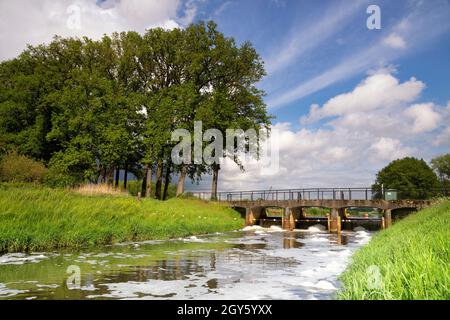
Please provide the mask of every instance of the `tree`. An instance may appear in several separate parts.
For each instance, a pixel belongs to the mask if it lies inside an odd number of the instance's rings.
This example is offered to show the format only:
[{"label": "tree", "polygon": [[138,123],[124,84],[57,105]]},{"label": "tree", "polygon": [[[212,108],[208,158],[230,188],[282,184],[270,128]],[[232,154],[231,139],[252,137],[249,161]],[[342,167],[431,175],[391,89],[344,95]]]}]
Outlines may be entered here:
[{"label": "tree", "polygon": [[398,197],[405,199],[426,199],[436,194],[436,190],[439,186],[438,179],[434,172],[422,158],[421,160],[411,157],[407,157],[402,159],[394,160],[384,168],[378,172],[373,189],[379,192],[382,185],[384,189],[396,189],[398,192]]},{"label": "tree", "polygon": [[[207,89],[204,93],[205,100],[199,107],[197,111],[196,120],[202,120],[205,129],[218,129],[225,138],[227,129],[240,129],[244,130],[253,129],[258,133],[261,128],[269,129],[271,117],[267,114],[266,107],[262,98],[265,93],[254,86],[265,74],[262,60],[250,43],[246,42],[238,47],[233,38],[227,38],[221,33],[217,31],[217,25],[212,22],[208,22],[206,32],[210,49],[207,52],[208,77],[203,80],[207,85]],[[210,165],[212,176],[211,196],[214,200],[217,196],[218,179],[220,167],[220,163],[216,162]],[[240,168],[244,169],[236,153],[228,154],[226,147],[226,139],[223,139],[223,154],[217,155],[216,158],[229,157],[238,164]]]},{"label": "tree", "polygon": [[450,189],[450,154],[444,154],[446,155],[439,156],[431,160],[432,167],[437,173],[441,181],[442,185],[445,189]]},{"label": "tree", "polygon": [[[114,33],[99,40],[55,37],[50,44],[29,47],[17,58],[0,63],[0,155],[16,149],[19,154],[44,162],[49,168],[49,176],[57,185],[105,182],[118,186],[119,170],[125,170],[124,186],[128,172],[132,172],[138,179],[142,179],[141,191],[143,196],[151,194],[152,176],[156,171],[155,198],[166,199],[169,191],[168,185],[174,174],[179,173],[177,194],[184,192],[185,177],[198,182],[205,173],[213,173],[213,192],[217,192],[218,175],[220,167],[218,163],[173,164],[171,158],[171,152],[175,143],[171,141],[171,133],[176,129],[184,129],[192,133],[195,121],[203,121],[204,129],[217,128],[224,135],[227,128],[253,129],[266,128],[271,124],[262,99],[263,93],[254,86],[264,75],[263,62],[249,42],[238,46],[233,39],[224,36],[213,22],[200,22],[182,30],[149,29],[143,36],[135,32]],[[220,157],[230,157],[243,168],[236,155],[225,152]],[[162,191],[163,179],[166,185]]]}]

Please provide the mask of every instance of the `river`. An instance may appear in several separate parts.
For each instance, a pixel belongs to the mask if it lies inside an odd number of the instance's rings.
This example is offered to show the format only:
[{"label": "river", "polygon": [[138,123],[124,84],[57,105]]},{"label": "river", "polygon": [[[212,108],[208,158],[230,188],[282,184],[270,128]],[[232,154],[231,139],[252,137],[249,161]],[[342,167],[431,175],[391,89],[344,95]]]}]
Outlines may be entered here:
[{"label": "river", "polygon": [[308,230],[297,230],[285,233],[276,227],[267,228],[253,227],[247,230],[161,241],[149,241],[137,243],[125,243],[92,249],[29,253],[9,253],[0,256],[0,299],[333,299],[340,285],[337,277],[348,265],[352,253],[370,239],[371,233],[365,231],[351,232],[345,231],[338,235],[325,232],[313,227]]}]

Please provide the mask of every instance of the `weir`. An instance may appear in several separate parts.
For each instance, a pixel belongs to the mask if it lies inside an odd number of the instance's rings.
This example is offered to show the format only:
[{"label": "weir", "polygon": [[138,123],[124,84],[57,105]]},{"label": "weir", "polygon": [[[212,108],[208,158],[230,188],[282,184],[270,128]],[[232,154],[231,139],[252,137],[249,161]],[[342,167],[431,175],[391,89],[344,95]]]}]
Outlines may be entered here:
[{"label": "weir", "polygon": [[[251,226],[257,224],[261,225],[266,219],[270,222],[265,213],[267,208],[279,208],[281,213],[279,218],[272,219],[275,224],[281,223],[282,229],[291,230],[312,223],[317,223],[326,226],[330,233],[338,233],[344,228],[352,228],[356,226],[365,225],[367,229],[380,228],[389,228],[392,224],[393,212],[409,212],[419,210],[430,205],[431,200],[387,198],[384,193],[401,195],[403,191],[389,189],[381,191],[370,188],[316,188],[312,189],[267,190],[228,192],[218,192],[215,200],[224,203],[244,214],[246,226]],[[353,217],[348,214],[349,208],[372,208],[377,210],[381,213],[379,217]],[[305,217],[305,210],[312,207],[329,209],[329,213],[324,217]],[[210,192],[196,192],[192,195],[205,200],[211,200]]]}]

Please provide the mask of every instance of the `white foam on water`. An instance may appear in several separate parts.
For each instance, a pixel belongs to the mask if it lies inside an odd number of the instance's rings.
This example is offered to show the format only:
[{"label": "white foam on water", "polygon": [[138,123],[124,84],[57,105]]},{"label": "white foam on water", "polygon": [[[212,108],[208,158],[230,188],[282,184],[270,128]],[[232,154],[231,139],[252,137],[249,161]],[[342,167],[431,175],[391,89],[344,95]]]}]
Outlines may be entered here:
[{"label": "white foam on water", "polygon": [[[345,245],[337,244],[336,235],[309,231],[301,233],[281,233],[281,227],[263,228],[259,226],[253,226],[246,230],[255,232],[249,233],[242,233],[237,237],[226,237],[198,238],[194,236],[179,239],[186,242],[214,242],[234,244],[266,244],[261,247],[233,247],[222,250],[207,249],[199,250],[186,249],[167,251],[182,257],[188,254],[191,271],[182,271],[183,277],[172,280],[147,279],[140,281],[113,282],[116,278],[108,276],[108,264],[104,265],[100,263],[104,257],[127,258],[150,257],[145,248],[123,252],[73,254],[73,261],[79,260],[86,264],[96,260],[105,276],[89,286],[80,289],[84,291],[96,291],[88,293],[88,298],[139,299],[254,299],[317,299],[332,298],[339,287],[338,276],[346,268],[352,253],[364,243],[370,240],[371,233],[364,231],[343,233],[342,237],[348,237]],[[0,285],[0,297],[22,293],[22,291],[9,288]],[[172,263],[163,266],[159,265],[159,274],[167,273],[170,277],[174,272]],[[304,243],[302,247],[288,247],[294,241]],[[21,259],[27,256],[23,255],[9,256],[10,263],[12,258]],[[131,264],[122,266],[129,271]],[[121,264],[114,264],[114,268],[121,268]],[[36,285],[37,288],[45,288],[45,285]],[[214,260],[210,257],[214,253]],[[183,270],[183,264],[179,268]]]},{"label": "white foam on water", "polygon": [[21,290],[8,288],[5,284],[1,283],[0,284],[0,298],[5,298],[14,296],[18,294],[27,292],[27,290]]},{"label": "white foam on water", "polygon": [[284,232],[287,231],[278,226],[272,225],[268,228],[268,232]]},{"label": "white foam on water", "polygon": [[40,288],[57,288],[60,286],[56,284],[37,284],[36,286]]},{"label": "white foam on water", "polygon": [[254,225],[252,226],[247,226],[242,229],[242,231],[252,231],[261,230],[259,231],[266,229],[258,225]]},{"label": "white foam on water", "polygon": [[172,295],[175,296],[179,293],[185,292],[187,283],[182,280],[170,280],[172,281],[156,280],[151,279],[145,282],[129,281],[128,282],[100,284],[100,286],[107,287],[109,293],[100,295],[90,295],[86,298],[96,298],[103,297],[125,299],[129,299],[138,298],[142,295],[147,295],[164,298],[164,296]]},{"label": "white foam on water", "polygon": [[323,290],[334,290],[338,289],[330,282],[325,280],[319,280],[315,285],[314,284],[315,288]]},{"label": "white foam on water", "polygon": [[315,225],[308,227],[307,231],[310,232],[322,232],[326,231],[326,227],[320,224],[315,224]]},{"label": "white foam on water", "polygon": [[9,253],[1,256],[0,257],[0,265],[21,265],[25,263],[37,263],[45,259],[48,259],[48,256],[41,254],[31,253],[33,254],[15,253]]},{"label": "white foam on water", "polygon": [[309,239],[309,241],[314,242],[325,242],[325,243],[329,242],[329,240],[323,237],[319,237],[315,236],[316,237],[311,237],[313,238]]},{"label": "white foam on water", "polygon": [[358,227],[353,228],[353,231],[357,232],[358,231],[367,231],[364,227],[360,226],[356,226]]},{"label": "white foam on water", "polygon": [[195,236],[191,236],[187,238],[183,238],[183,241],[186,242],[205,242],[205,240],[204,239],[200,239]]},{"label": "white foam on water", "polygon": [[228,240],[224,241],[227,243],[234,244],[255,245],[260,244],[266,244],[266,241],[262,240],[262,239],[244,238],[241,238],[237,239]]}]

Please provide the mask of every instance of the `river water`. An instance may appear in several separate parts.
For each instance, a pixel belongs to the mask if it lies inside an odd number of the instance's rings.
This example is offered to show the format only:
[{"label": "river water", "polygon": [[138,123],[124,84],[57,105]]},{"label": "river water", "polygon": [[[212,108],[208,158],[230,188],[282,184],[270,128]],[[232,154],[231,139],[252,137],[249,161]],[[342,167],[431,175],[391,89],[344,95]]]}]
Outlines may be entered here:
[{"label": "river water", "polygon": [[218,234],[161,241],[151,241],[136,243],[128,243],[78,251],[60,251],[25,254],[11,253],[0,256],[0,299],[333,299],[340,285],[337,277],[346,267],[353,252],[369,240],[371,234],[365,231],[344,232],[340,235],[330,234],[312,226],[309,230],[297,230],[285,233],[276,227],[267,228],[251,227],[246,230]]}]

